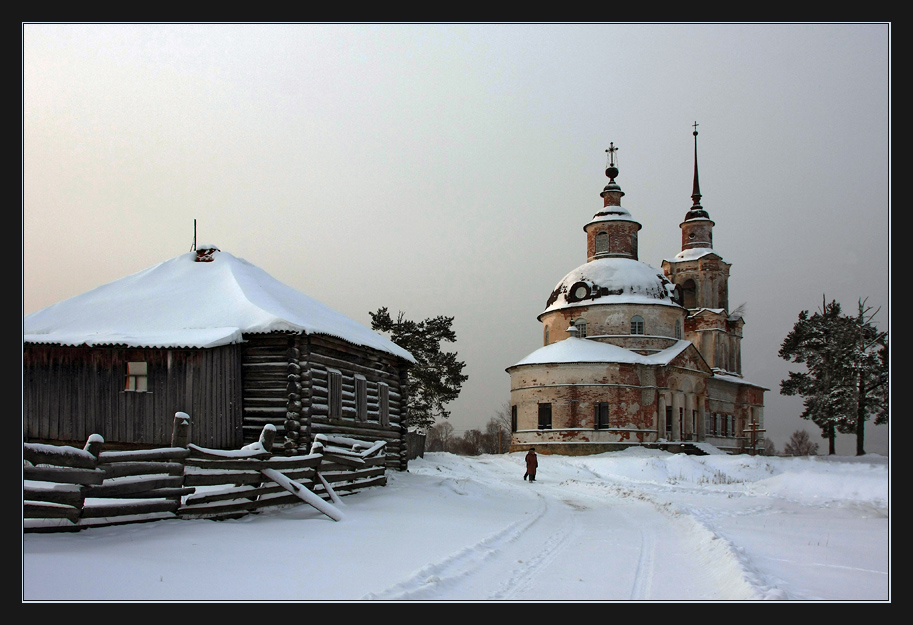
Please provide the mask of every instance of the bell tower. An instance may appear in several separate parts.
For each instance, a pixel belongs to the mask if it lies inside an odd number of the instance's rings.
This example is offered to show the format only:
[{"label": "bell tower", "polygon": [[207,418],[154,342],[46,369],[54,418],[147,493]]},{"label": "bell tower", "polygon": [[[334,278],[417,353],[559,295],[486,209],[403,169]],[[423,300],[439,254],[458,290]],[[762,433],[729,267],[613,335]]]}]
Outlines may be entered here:
[{"label": "bell tower", "polygon": [[694,170],[691,206],[680,225],[682,236],[681,251],[672,259],[662,260],[663,273],[675,286],[675,301],[689,311],[685,323],[685,337],[692,341],[713,369],[741,375],[740,344],[744,322],[740,312],[730,315],[728,281],[731,267],[713,248],[713,223],[707,211],[701,204],[697,151],[697,122],[694,126]]}]

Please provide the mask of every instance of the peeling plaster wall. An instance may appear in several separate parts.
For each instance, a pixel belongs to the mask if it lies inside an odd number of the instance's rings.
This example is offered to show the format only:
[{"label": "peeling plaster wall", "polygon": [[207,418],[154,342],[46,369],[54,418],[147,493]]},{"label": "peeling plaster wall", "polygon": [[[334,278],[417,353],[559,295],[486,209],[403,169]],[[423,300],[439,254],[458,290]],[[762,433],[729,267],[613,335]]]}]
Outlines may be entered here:
[{"label": "peeling plaster wall", "polygon": [[[630,304],[596,304],[589,306],[580,306],[563,309],[544,314],[541,318],[543,325],[548,328],[549,342],[553,343],[568,338],[567,329],[572,322],[582,317],[587,323],[587,338],[607,336],[600,340],[630,349],[659,350],[669,347],[675,342],[675,325],[676,319],[684,324],[686,311],[679,307],[664,305]],[[644,335],[630,335],[631,320],[636,314],[644,319]]]}]

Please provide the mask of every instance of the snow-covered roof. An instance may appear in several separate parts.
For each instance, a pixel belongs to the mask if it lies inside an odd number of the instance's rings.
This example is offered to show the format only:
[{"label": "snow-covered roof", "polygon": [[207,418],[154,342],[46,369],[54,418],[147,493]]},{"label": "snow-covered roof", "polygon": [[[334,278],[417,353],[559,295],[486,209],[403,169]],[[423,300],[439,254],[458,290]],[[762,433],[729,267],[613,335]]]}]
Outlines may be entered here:
[{"label": "snow-covered roof", "polygon": [[213,252],[211,262],[196,262],[197,253],[190,252],[28,315],[24,319],[24,343],[97,346],[110,345],[171,348],[184,347],[208,348],[242,341],[242,333],[247,334],[288,331],[333,336],[357,345],[377,349],[415,363],[411,354],[385,337],[277,280],[258,267],[227,252]]},{"label": "snow-covered roof", "polygon": [[540,348],[530,354],[509,368],[525,365],[575,363],[625,363],[651,365],[666,365],[691,345],[690,341],[680,340],[670,347],[650,355],[643,355],[616,345],[601,342],[594,340],[571,337]]},{"label": "snow-covered roof", "polygon": [[718,256],[720,255],[711,248],[703,247],[699,247],[695,248],[691,248],[683,250],[676,255],[673,260],[667,260],[667,262],[694,260],[709,254],[714,254]]},{"label": "snow-covered roof", "polygon": [[719,380],[732,383],[755,387],[765,390],[770,390],[770,389],[748,381],[736,375],[729,374],[716,370],[714,372],[713,378]]},{"label": "snow-covered roof", "polygon": [[[583,264],[566,275],[554,289],[545,309],[540,315],[564,308],[600,304],[645,304],[678,306],[671,297],[674,287],[661,271],[645,263],[627,258],[601,258]],[[586,288],[581,289],[581,282]]]},{"label": "snow-covered roof", "polygon": [[613,205],[609,206],[606,206],[603,210],[596,214],[590,222],[584,226],[584,230],[589,225],[594,223],[608,221],[629,221],[637,223],[628,210],[619,205]]}]

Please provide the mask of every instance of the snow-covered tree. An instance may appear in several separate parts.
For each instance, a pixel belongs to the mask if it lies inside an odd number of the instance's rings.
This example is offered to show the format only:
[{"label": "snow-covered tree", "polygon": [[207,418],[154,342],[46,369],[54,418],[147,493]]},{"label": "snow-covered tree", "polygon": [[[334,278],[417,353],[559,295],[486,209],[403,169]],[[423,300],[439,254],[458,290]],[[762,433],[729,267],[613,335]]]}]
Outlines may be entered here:
[{"label": "snow-covered tree", "polygon": [[854,316],[843,315],[839,303],[824,300],[821,310],[810,316],[808,311],[802,311],[797,322],[782,344],[779,353],[781,358],[807,366],[805,372],[790,372],[788,378],[781,381],[781,394],[803,396],[805,408],[801,417],[812,421],[821,428],[822,436],[829,440],[829,453],[834,455],[836,433],[855,433],[857,438],[857,455],[864,454],[864,423],[874,416],[877,425],[888,421],[887,401],[888,379],[888,348],[887,333],[878,331],[872,322],[875,315],[865,304],[865,300],[860,300],[858,314]]},{"label": "snow-covered tree", "polygon": [[809,434],[804,430],[796,430],[787,442],[784,448],[784,455],[793,456],[802,456],[817,455],[818,444],[811,441]]},{"label": "snow-covered tree", "polygon": [[445,352],[441,350],[441,341],[456,342],[456,335],[452,328],[453,317],[440,316],[417,322],[406,319],[401,311],[396,320],[392,319],[386,307],[370,313],[373,330],[388,333],[391,340],[411,353],[418,363],[410,368],[408,375],[408,399],[402,424],[411,429],[424,431],[433,426],[437,419],[447,419],[451,414],[444,406],[458,397],[462,385],[469,377],[461,373],[466,363],[457,360],[457,352]]}]

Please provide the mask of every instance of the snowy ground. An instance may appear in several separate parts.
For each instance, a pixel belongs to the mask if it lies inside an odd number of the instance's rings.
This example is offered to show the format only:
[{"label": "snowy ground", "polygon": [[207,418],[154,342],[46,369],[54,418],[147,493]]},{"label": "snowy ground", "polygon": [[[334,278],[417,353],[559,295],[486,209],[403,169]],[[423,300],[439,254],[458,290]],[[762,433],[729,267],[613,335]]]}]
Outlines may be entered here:
[{"label": "snowy ground", "polygon": [[88,530],[75,534],[28,534],[23,536],[23,600],[439,600],[698,600],[811,600],[890,601],[890,472],[887,458],[773,458],[715,455],[698,457],[640,450],[577,458],[541,455],[537,483],[523,482],[523,454],[467,458],[436,452],[410,463],[409,473],[389,473],[389,486],[364,491],[343,499],[344,520],[337,522],[304,505],[225,522],[177,520]]}]

